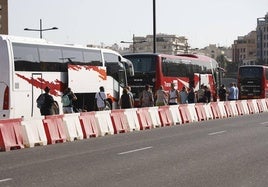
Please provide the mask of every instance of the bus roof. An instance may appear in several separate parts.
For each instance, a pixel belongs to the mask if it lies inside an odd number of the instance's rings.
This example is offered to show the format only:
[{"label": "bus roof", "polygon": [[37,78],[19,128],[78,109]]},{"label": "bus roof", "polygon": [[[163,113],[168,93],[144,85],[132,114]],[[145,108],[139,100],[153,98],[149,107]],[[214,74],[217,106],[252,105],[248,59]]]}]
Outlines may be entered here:
[{"label": "bus roof", "polygon": [[142,55],[146,56],[147,55],[158,56],[170,58],[178,58],[188,60],[198,60],[208,62],[214,62],[212,61],[216,62],[216,60],[210,57],[204,55],[196,54],[185,54],[173,55],[157,53],[129,53],[131,54],[122,55],[124,56],[128,56],[137,55],[144,56]]},{"label": "bus roof", "polygon": [[37,38],[23,37],[19,36],[5,35],[0,35],[0,40],[7,40],[11,42],[22,43],[33,44],[46,45],[62,47],[78,48],[87,49],[98,50],[102,48],[100,48],[88,47],[80,45],[74,44],[75,45],[65,44],[58,44],[48,41],[44,39]]}]

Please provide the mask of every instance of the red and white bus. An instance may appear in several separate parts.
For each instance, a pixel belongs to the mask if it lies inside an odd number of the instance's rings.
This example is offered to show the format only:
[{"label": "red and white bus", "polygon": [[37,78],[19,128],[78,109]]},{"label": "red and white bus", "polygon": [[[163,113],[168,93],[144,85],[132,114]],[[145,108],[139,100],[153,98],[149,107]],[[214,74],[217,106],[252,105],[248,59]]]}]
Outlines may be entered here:
[{"label": "red and white bus", "polygon": [[104,86],[109,101],[116,109],[118,100],[121,94],[122,88],[127,85],[127,78],[126,73],[129,73],[133,67],[130,61],[124,58],[118,53],[108,49],[90,48],[78,46],[63,45],[53,44],[42,39],[38,39],[19,37],[4,35],[0,35],[0,62],[1,66],[0,71],[0,118],[31,117],[40,116],[40,112],[36,105],[36,99],[43,91],[46,86],[50,87],[50,93],[60,106],[60,113],[62,113],[61,100],[62,93],[66,87],[70,87],[76,95],[78,99],[74,104],[77,109],[85,109],[88,111],[94,110],[94,101],[95,93],[99,91],[99,87]]},{"label": "red and white bus", "polygon": [[216,83],[218,79],[217,73],[218,63],[213,59],[203,55],[187,54],[178,55],[178,56],[162,54],[147,53],[143,54],[136,53],[132,54],[128,54],[123,56],[128,59],[133,63],[135,74],[134,76],[128,78],[128,83],[131,88],[134,97],[137,105],[139,94],[144,88],[145,85],[148,84],[152,87],[154,92],[161,84],[167,92],[170,88],[171,83],[175,83],[177,89],[181,90],[184,85],[186,88],[193,87],[196,92],[202,84],[209,86],[213,95],[214,100],[216,100],[217,94],[217,87]]},{"label": "red and white bus", "polygon": [[268,66],[254,65],[246,65],[244,66],[240,66],[238,72],[238,78],[239,98],[242,99],[252,99],[267,98],[268,96]]}]

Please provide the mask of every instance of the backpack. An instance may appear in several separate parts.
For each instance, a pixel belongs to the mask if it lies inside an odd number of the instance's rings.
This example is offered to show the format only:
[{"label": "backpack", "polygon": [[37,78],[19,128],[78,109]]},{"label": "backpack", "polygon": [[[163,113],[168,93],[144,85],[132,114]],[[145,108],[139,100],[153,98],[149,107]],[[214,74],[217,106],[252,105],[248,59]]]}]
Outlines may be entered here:
[{"label": "backpack", "polygon": [[39,95],[39,96],[36,101],[37,103],[37,107],[40,109],[43,105],[45,102],[45,96],[46,95],[43,94]]},{"label": "backpack", "polygon": [[64,106],[68,106],[72,103],[71,102],[69,98],[68,94],[64,95],[63,94],[61,101],[63,105]]}]

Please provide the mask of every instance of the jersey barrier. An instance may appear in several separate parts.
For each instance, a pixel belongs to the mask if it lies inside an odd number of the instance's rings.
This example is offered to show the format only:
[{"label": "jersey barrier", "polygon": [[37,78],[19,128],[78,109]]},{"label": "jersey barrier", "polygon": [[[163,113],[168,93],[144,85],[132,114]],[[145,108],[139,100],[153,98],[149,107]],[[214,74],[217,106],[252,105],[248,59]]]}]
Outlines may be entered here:
[{"label": "jersey barrier", "polygon": [[193,123],[198,121],[215,120],[223,118],[228,118],[243,115],[256,114],[268,111],[268,99],[254,99],[250,100],[224,101],[217,102],[205,103],[182,104],[166,106],[152,107],[110,110],[106,111],[100,111],[86,112],[58,115],[44,116],[37,118],[24,118],[4,119],[0,120],[0,151],[8,151],[16,149],[29,148],[37,146],[45,146],[51,144],[80,140],[122,133],[129,133],[134,131],[147,130],[176,125],[181,125]]}]

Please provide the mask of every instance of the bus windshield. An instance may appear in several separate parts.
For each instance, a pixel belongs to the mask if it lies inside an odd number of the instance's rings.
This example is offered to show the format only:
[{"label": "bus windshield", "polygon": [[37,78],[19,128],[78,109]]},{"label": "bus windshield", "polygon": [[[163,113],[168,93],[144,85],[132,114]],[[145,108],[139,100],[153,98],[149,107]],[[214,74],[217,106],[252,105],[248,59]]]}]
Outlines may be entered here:
[{"label": "bus windshield", "polygon": [[240,78],[246,77],[249,78],[261,78],[263,74],[263,68],[261,67],[249,67],[251,68],[243,67],[245,68],[240,68],[239,72]]},{"label": "bus windshield", "polygon": [[129,56],[127,57],[133,64],[135,72],[155,72],[156,67],[155,60],[156,62],[156,57],[154,56],[148,55],[144,56],[140,55],[141,56],[135,55],[137,56]]}]

